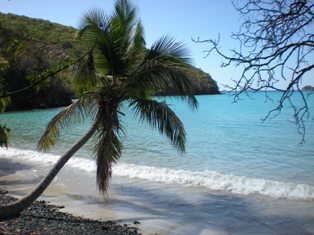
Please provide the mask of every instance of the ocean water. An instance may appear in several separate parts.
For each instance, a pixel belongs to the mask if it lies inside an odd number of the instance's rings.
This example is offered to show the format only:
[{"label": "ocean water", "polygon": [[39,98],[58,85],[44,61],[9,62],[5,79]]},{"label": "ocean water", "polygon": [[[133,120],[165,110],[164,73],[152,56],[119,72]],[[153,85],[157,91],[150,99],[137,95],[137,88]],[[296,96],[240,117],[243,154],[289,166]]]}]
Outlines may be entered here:
[{"label": "ocean water", "polygon": [[[124,149],[119,163],[114,166],[109,196],[106,201],[98,199],[95,183],[95,164],[90,143],[77,153],[57,179],[65,188],[64,194],[87,203],[96,205],[92,212],[105,219],[140,220],[143,233],[181,234],[314,234],[314,95],[308,97],[310,114],[306,122],[305,144],[300,145],[301,137],[298,133],[292,116],[293,110],[287,103],[280,115],[273,119],[262,122],[267,113],[276,106],[276,102],[280,97],[280,93],[272,92],[268,94],[273,100],[266,99],[264,93],[251,94],[251,97],[243,96],[243,100],[233,103],[233,98],[227,94],[212,96],[198,96],[199,110],[192,111],[181,101],[171,98],[157,98],[166,101],[182,120],[187,132],[187,151],[183,156],[175,150],[167,139],[144,123],[140,123],[126,106],[123,111],[126,115],[122,120],[126,135],[124,139]],[[39,110],[1,114],[0,119],[12,129],[10,149],[0,149],[0,158],[12,159],[32,165],[34,174],[43,175],[59,157],[63,153],[87,130],[90,122],[65,130],[60,140],[50,153],[40,153],[36,151],[36,145],[48,122],[61,108],[46,110]],[[104,217],[97,209],[111,209]]]}]

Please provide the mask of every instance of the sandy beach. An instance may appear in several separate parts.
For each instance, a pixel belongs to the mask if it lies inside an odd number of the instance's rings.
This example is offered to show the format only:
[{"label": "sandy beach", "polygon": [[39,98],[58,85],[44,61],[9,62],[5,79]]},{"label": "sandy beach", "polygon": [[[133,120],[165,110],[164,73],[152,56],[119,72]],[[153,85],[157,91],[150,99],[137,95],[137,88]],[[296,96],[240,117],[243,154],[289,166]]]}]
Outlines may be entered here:
[{"label": "sandy beach", "polygon": [[[140,199],[141,202],[135,202],[133,197],[125,195],[117,194],[114,189],[114,185],[111,184],[107,196],[104,196],[98,192],[94,178],[94,174],[89,174],[85,181],[79,180],[75,180],[82,176],[83,171],[77,170],[73,171],[73,168],[66,166],[56,177],[54,180],[39,198],[38,200],[48,202],[49,205],[56,205],[59,211],[79,217],[104,222],[109,221],[119,224],[117,225],[136,227],[144,234],[169,234],[169,229],[175,225],[181,227],[157,211],[157,216],[155,210],[149,202],[145,202]],[[31,191],[44,176],[52,166],[52,162],[46,165],[39,164],[37,165],[33,162],[29,162],[20,159],[8,158],[0,158],[0,187],[4,188],[12,197],[19,198]],[[167,223],[165,225],[163,219],[167,219]],[[80,187],[84,184],[84,190]]]},{"label": "sandy beach", "polygon": [[[64,193],[64,188],[56,183],[52,183],[52,185],[48,188],[40,199],[29,208],[22,212],[20,217],[4,221],[0,221],[0,234],[87,234],[140,234],[139,230],[136,226],[141,223],[137,220],[130,224],[123,223],[123,221],[108,221],[94,220],[89,218],[100,218],[100,215],[93,213],[92,206],[88,206],[89,202],[82,205],[83,203],[77,204],[78,200],[62,197],[62,193]],[[32,173],[32,169],[30,165],[7,159],[0,159],[0,203],[6,203],[17,199],[29,191],[41,179],[36,174]]]},{"label": "sandy beach", "polygon": [[[260,196],[245,196],[221,192],[209,191],[205,188],[182,187],[174,184],[164,185],[160,188],[161,184],[113,176],[110,186],[107,199],[102,197],[97,190],[93,171],[89,173],[67,165],[39,199],[53,205],[57,205],[56,211],[69,213],[78,217],[79,222],[84,218],[106,224],[106,221],[113,221],[118,228],[137,227],[141,233],[150,235],[155,234],[163,235],[174,234],[218,235],[237,234],[241,235],[258,234],[292,234],[313,234],[313,203],[306,201],[298,201],[271,199]],[[5,187],[9,194],[15,197],[20,197],[30,191],[39,181],[51,167],[52,163],[42,164],[20,158],[4,156],[0,158],[0,187]],[[59,215],[63,218],[70,215]],[[82,232],[78,234],[89,234]],[[43,154],[43,158],[48,157]],[[28,154],[33,152],[24,152]],[[10,225],[5,228],[9,229]]]}]

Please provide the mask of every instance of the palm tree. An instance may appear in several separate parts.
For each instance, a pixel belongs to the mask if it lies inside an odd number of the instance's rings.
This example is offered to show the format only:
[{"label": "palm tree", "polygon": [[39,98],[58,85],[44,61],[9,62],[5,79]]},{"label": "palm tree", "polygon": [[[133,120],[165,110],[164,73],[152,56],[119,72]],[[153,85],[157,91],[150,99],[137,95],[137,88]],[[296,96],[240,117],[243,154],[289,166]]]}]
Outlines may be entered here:
[{"label": "palm tree", "polygon": [[77,150],[81,148],[92,137],[94,155],[96,156],[97,170],[97,183],[100,191],[104,193],[108,186],[108,181],[112,173],[112,166],[121,156],[122,145],[121,138],[123,138],[124,132],[119,120],[124,115],[121,110],[122,105],[128,105],[130,109],[134,111],[134,115],[143,121],[147,121],[151,126],[167,136],[175,147],[181,152],[185,151],[186,132],[181,121],[165,102],[160,102],[153,99],[153,95],[165,89],[169,90],[178,95],[176,97],[187,102],[191,108],[197,108],[197,102],[192,92],[190,80],[185,75],[188,68],[184,50],[181,44],[166,36],[156,41],[149,50],[145,46],[145,41],[143,37],[143,28],[140,21],[136,17],[136,9],[126,0],[118,0],[113,14],[108,16],[99,10],[91,10],[85,14],[82,26],[76,35],[80,40],[83,50],[87,55],[77,71],[74,82],[81,95],[79,99],[56,115],[50,122],[38,145],[40,150],[47,150],[54,144],[62,129],[82,122],[88,118],[93,119],[93,124],[87,133],[63,156],[59,160],[37,188],[20,200],[9,205],[0,205],[0,218],[5,218],[16,215],[37,199],[48,186],[56,175]]}]

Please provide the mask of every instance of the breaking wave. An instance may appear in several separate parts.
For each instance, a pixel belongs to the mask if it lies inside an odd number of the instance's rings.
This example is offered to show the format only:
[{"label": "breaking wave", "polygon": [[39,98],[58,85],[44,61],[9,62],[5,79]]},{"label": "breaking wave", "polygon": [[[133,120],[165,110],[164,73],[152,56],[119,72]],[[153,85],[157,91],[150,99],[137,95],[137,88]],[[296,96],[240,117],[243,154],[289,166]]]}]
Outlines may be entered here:
[{"label": "breaking wave", "polygon": [[[173,169],[148,166],[142,166],[131,164],[120,163],[115,165],[113,171],[114,175],[119,176],[141,179],[167,184],[177,184],[185,186],[198,187],[205,187],[212,190],[225,191],[245,195],[256,194],[276,198],[283,198],[295,200],[314,200],[314,186],[303,184],[298,184],[290,182],[284,182],[271,180],[260,178],[255,178],[243,176],[239,176],[230,174],[225,174],[214,171],[197,171],[177,170]],[[0,149],[0,156],[7,158],[15,158],[47,164],[55,163],[60,156],[52,154],[42,153],[30,150],[6,149]],[[94,172],[96,169],[95,163],[92,159],[78,158],[72,158],[66,165],[83,170],[87,172]]]}]

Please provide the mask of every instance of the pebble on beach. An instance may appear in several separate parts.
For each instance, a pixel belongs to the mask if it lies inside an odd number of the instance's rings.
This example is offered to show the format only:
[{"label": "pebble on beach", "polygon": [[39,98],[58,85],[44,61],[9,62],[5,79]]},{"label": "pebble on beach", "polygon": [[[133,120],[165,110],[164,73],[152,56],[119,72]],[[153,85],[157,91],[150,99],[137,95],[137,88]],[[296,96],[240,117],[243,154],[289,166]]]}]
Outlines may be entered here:
[{"label": "pebble on beach", "polygon": [[[0,221],[0,235],[25,234],[39,235],[40,234],[50,235],[60,234],[58,235],[67,234],[85,234],[96,235],[100,234],[117,235],[138,235],[140,233],[137,227],[123,226],[110,221],[102,221],[92,220],[80,217],[76,217],[70,214],[59,211],[60,206],[50,205],[43,201],[37,201],[30,206],[30,207],[23,211],[19,217],[8,220]],[[0,204],[4,204],[16,200],[15,198],[8,195],[6,190],[0,189]]]}]

